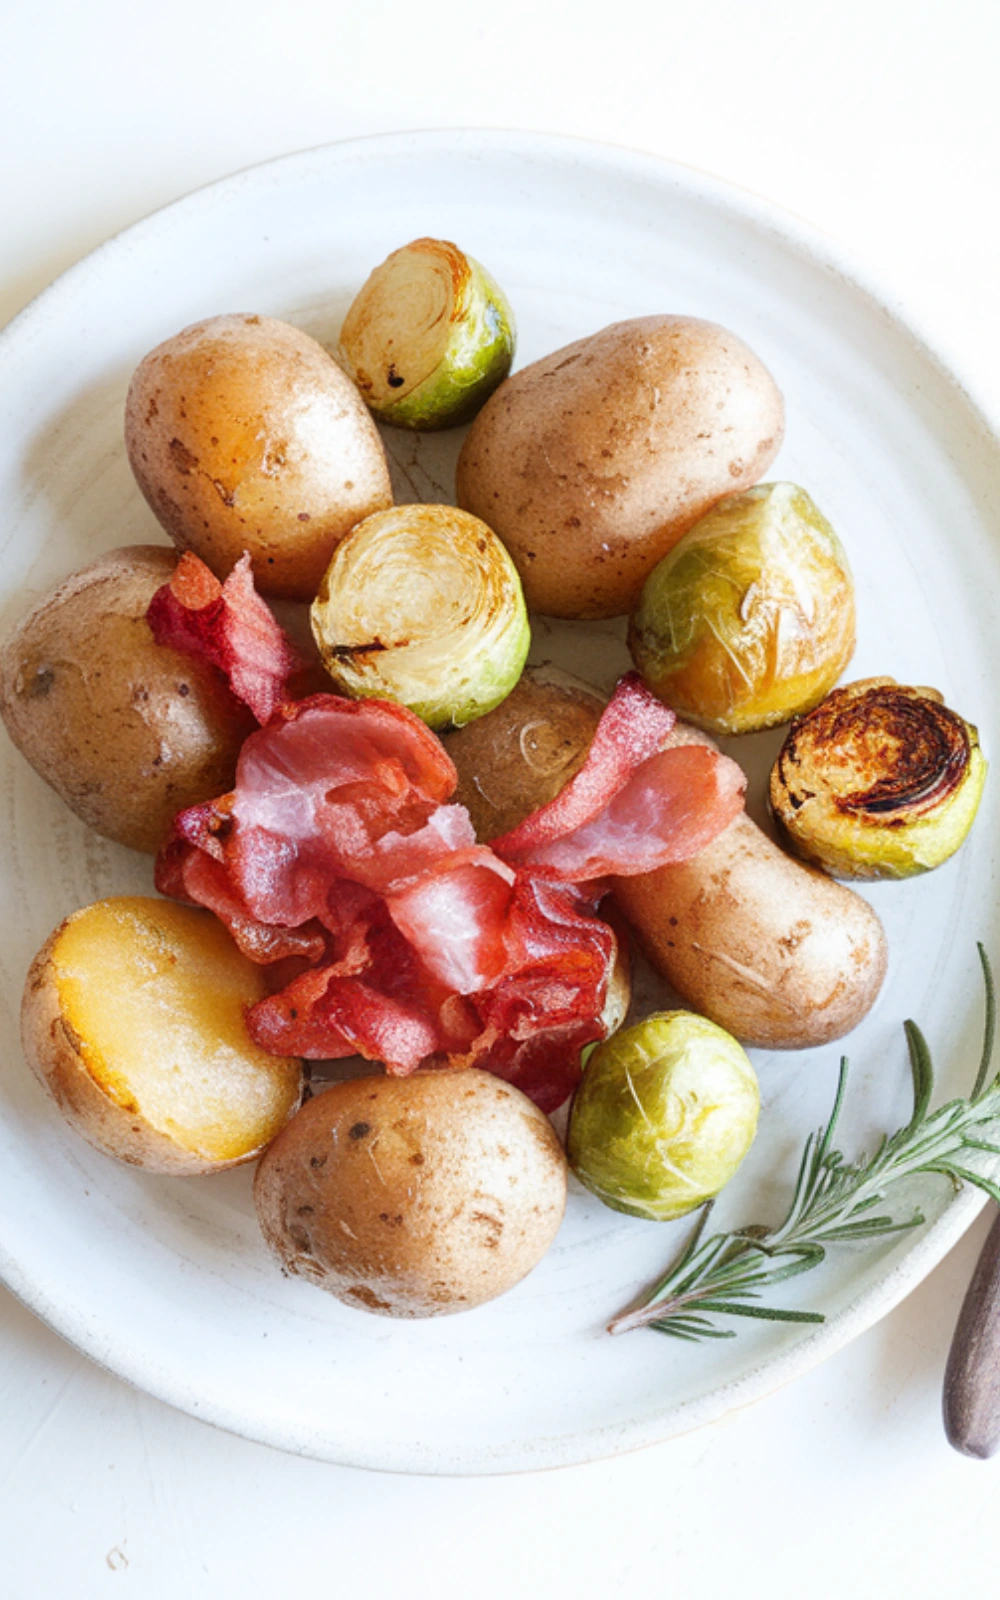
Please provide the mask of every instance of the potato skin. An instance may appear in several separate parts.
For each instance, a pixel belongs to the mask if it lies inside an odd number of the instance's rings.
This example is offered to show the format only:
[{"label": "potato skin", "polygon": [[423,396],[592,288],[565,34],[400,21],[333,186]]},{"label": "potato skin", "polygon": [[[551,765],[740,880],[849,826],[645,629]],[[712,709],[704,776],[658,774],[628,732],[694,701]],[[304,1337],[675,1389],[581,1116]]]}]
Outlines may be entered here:
[{"label": "potato skin", "polygon": [[459,457],[456,482],[458,504],[487,521],[506,544],[520,571],[529,608],[563,618],[598,618],[629,612],[653,566],[719,498],[755,484],[775,457],[785,431],[783,399],[771,375],[742,339],[715,324],[690,317],[659,315],[614,324],[521,370],[502,384],[476,418]]},{"label": "potato skin", "polygon": [[[31,964],[23,992],[20,1021],[22,1045],[27,1062],[73,1128],[106,1155],[151,1172],[181,1176],[199,1175],[246,1163],[260,1155],[258,1146],[229,1159],[215,1158],[188,1147],[154,1125],[125,1091],[117,1100],[88,1063],[88,1044],[73,1026],[61,980],[60,945],[71,924],[104,905],[137,906],[155,917],[164,910],[172,923],[207,933],[205,968],[210,980],[213,946],[229,938],[207,912],[143,897],[122,897],[116,902],[102,902],[73,914],[53,931]],[[232,947],[231,958],[246,966],[247,1003],[263,994],[266,980]],[[284,1115],[290,1115],[301,1099],[303,1084],[300,1064],[274,1058],[274,1073],[287,1075],[293,1066],[300,1068]],[[159,1041],[155,1010],[151,1010],[147,1044],[152,1055]],[[197,1017],[188,1018],[189,1028],[197,1029]],[[142,968],[141,952],[137,952],[136,971]],[[248,1049],[260,1053],[247,1037]],[[123,961],[128,961],[129,951],[123,948]],[[165,1062],[164,1071],[169,1074],[172,1066]]]},{"label": "potato skin", "polygon": [[177,562],[176,552],[162,546],[133,546],[110,552],[70,577],[36,605],[0,650],[0,712],[12,741],[36,771],[84,822],[105,836],[137,850],[156,852],[178,811],[231,789],[240,745],[256,724],[250,713],[233,698],[219,674],[204,662],[156,643],[144,616],[154,592],[170,579]]},{"label": "potato skin", "polygon": [[147,354],[133,376],[126,403],[125,442],[133,472],[152,510],[175,543],[198,554],[221,579],[249,549],[257,588],[264,594],[312,600],[338,540],[363,517],[393,504],[388,467],[377,431],[355,387],[319,343],[289,324],[261,316],[227,314],[192,325]]},{"label": "potato skin", "polygon": [[307,1102],[269,1148],[258,1169],[253,1193],[264,1238],[287,1271],[298,1274],[357,1308],[400,1318],[430,1317],[470,1309],[512,1288],[538,1263],[556,1235],[565,1207],[567,1169],[561,1146],[546,1117],[521,1092],[485,1071],[471,1069],[423,1071],[404,1078],[371,1076],[340,1083]]},{"label": "potato skin", "polygon": [[443,742],[460,776],[453,800],[468,807],[479,840],[486,842],[511,830],[535,810],[553,799],[582,766],[606,702],[597,692],[571,676],[551,668],[529,667],[504,701],[487,715],[444,737]]},{"label": "potato skin", "polygon": [[873,1005],[885,975],[888,951],[880,921],[867,903],[852,891],[787,856],[743,813],[694,859],[635,877],[615,879],[614,897],[650,959],[686,1003],[747,1043],[773,1048],[800,1049],[826,1043],[852,1030]]}]

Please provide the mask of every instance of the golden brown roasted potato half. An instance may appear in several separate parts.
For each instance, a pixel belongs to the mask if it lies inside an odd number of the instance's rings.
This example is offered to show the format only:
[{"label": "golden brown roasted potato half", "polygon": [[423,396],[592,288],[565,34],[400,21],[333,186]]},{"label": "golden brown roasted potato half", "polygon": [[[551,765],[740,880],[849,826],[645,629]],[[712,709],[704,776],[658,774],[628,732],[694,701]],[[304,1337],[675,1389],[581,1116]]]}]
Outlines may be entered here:
[{"label": "golden brown roasted potato half", "polygon": [[153,898],[122,897],[101,901],[73,914],[53,933],[30,967],[22,1004],[22,1040],[29,1063],[74,1128],[104,1153],[151,1171],[184,1175],[215,1171],[254,1159],[272,1140],[299,1105],[304,1088],[300,1061],[268,1055],[251,1040],[245,1024],[245,1009],[265,993],[264,975],[238,951],[223,926],[207,912]]}]

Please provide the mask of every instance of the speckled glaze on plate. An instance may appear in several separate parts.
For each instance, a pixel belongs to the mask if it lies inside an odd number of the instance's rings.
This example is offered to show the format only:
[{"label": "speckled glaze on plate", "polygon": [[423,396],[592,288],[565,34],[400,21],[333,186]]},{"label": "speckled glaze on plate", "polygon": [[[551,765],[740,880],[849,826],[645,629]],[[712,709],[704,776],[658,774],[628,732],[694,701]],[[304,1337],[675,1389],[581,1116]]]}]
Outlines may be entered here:
[{"label": "speckled glaze on plate", "polygon": [[[447,131],[361,140],[288,157],[217,183],[139,223],[78,264],[32,304],[0,337],[0,628],[4,633],[44,587],[108,547],[164,539],[130,476],[122,443],[122,406],[130,373],[145,351],[189,322],[222,311],[256,311],[287,318],[329,344],[357,287],[388,251],[422,234],[454,239],[495,273],[516,308],[520,365],[617,319],[661,310],[709,317],[739,332],[771,368],[787,398],[787,439],[769,476],[802,482],[842,536],[857,578],[860,643],[850,674],[934,685],[980,729],[986,754],[997,748],[1000,443],[988,422],[922,336],[827,243],[746,193],[643,155],[539,135]],[[744,1323],[733,1341],[692,1347],[645,1332],[609,1339],[603,1325],[673,1255],[686,1229],[612,1214],[575,1184],[557,1246],[511,1295],[463,1316],[403,1325],[355,1311],[278,1272],[256,1231],[247,1169],[195,1181],[151,1177],[104,1159],[70,1132],[20,1059],[16,1009],[29,960],[62,915],[106,893],[150,891],[151,862],[87,833],[2,739],[3,883],[0,1102],[0,1276],[31,1308],[88,1355],[149,1393],[239,1434],[331,1461],[409,1472],[484,1473],[567,1465],[652,1443],[717,1418],[803,1372],[886,1313],[935,1266],[982,1202],[933,1179],[919,1189],[929,1227],[871,1250],[841,1249],[822,1271],[785,1286],[784,1303],[824,1311],[822,1327]],[[842,1140],[850,1151],[907,1116],[909,1077],[900,1023],[915,1015],[934,1048],[943,1096],[968,1088],[978,1055],[982,1008],[974,940],[997,950],[998,793],[990,782],[972,839],[950,863],[923,879],[864,889],[887,925],[891,972],[878,1006],[847,1043],[854,1069]],[[721,1224],[777,1217],[805,1135],[828,1115],[840,1050],[836,1046],[801,1055],[753,1052],[765,1099],[758,1144],[716,1213]],[[621,624],[537,624],[533,653],[606,686],[627,663]],[[461,432],[425,437],[386,432],[399,499],[448,499]],[[764,776],[781,735],[761,735],[732,746],[751,773],[752,808],[761,814]],[[639,1004],[662,998],[647,979]]]}]

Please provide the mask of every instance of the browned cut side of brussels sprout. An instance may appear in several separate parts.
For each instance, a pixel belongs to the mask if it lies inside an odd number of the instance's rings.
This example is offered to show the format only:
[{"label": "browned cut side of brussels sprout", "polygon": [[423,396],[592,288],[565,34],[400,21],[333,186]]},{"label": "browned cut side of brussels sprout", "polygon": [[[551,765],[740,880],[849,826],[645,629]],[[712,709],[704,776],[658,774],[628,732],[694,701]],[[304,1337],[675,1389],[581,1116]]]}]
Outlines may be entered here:
[{"label": "browned cut side of brussels sprout", "polygon": [[422,238],[393,253],[370,276],[350,308],[341,333],[341,356],[372,412],[385,423],[424,431],[452,426],[471,419],[510,370],[515,339],[513,312],[498,285],[482,266],[449,241]]},{"label": "browned cut side of brussels sprout", "polygon": [[436,504],[398,506],[363,520],[339,545],[311,609],[314,635],[325,666],[341,693],[354,697],[377,696],[403,703],[434,728],[460,727],[496,708],[518,681],[530,644],[530,629],[518,574],[503,544],[485,523],[453,507]]},{"label": "browned cut side of brussels sprout", "polygon": [[860,681],[837,690],[792,728],[771,773],[770,800],[774,815],[797,852],[836,876],[866,878],[910,876],[934,868],[958,850],[974,820],[987,772],[976,729],[944,704],[937,690],[901,686],[889,677]]}]

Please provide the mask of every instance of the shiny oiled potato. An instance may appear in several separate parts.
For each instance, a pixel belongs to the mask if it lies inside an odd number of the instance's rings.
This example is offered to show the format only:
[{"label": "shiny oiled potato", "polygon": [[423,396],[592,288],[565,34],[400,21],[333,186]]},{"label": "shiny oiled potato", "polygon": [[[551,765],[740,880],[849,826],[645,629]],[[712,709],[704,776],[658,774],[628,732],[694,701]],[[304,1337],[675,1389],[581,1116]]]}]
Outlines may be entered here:
[{"label": "shiny oiled potato", "polygon": [[586,684],[552,668],[528,667],[511,693],[496,709],[466,727],[444,736],[444,745],[456,767],[459,779],[454,801],[467,806],[479,839],[486,842],[515,828],[533,811],[553,799],[582,766],[606,702]]},{"label": "shiny oiled potato", "polygon": [[784,427],[783,399],[770,373],[740,338],[715,324],[688,317],[660,315],[618,323],[526,367],[503,382],[475,419],[459,458],[456,482],[458,504],[487,521],[508,547],[520,572],[529,609],[572,618],[613,616],[631,610],[650,571],[685,532],[722,496],[747,487],[761,478],[780,446]]},{"label": "shiny oiled potato", "polygon": [[106,836],[138,850],[157,851],[177,811],[227,791],[232,786],[239,747],[256,722],[231,694],[218,673],[202,661],[156,643],[145,617],[153,593],[170,579],[178,559],[175,550],[154,546],[134,546],[110,552],[66,580],[34,606],[0,651],[0,712],[11,739],[30,764],[84,822]]},{"label": "shiny oiled potato", "polygon": [[153,898],[121,897],[98,902],[72,915],[53,933],[30,967],[22,1004],[22,1038],[27,1059],[73,1127],[104,1153],[151,1171],[181,1175],[210,1172],[251,1160],[273,1139],[300,1103],[303,1087],[301,1062],[269,1055],[251,1040],[245,1025],[245,1009],[265,994],[265,977],[238,950],[222,925],[207,912]]},{"label": "shiny oiled potato", "polygon": [[255,1200],[263,1235],[283,1266],[359,1309],[402,1318],[428,1317],[470,1309],[510,1289],[534,1267],[552,1243],[564,1212],[567,1176],[562,1148],[547,1118],[521,1092],[487,1072],[471,1069],[424,1071],[402,1078],[370,1076],[339,1083],[307,1102],[266,1153],[255,1178]]},{"label": "shiny oiled potato", "polygon": [[743,813],[692,860],[614,882],[614,897],[649,957],[684,1002],[747,1043],[776,1048],[806,1048],[839,1038],[857,1025],[876,1000],[886,972],[887,947],[880,921],[866,901],[849,889],[786,855]]},{"label": "shiny oiled potato", "polygon": [[144,496],[175,544],[198,554],[219,577],[225,577],[246,549],[250,552],[257,586],[263,594],[311,600],[340,538],[363,517],[393,504],[388,467],[377,431],[357,390],[330,355],[315,340],[288,324],[259,315],[218,316],[188,327],[146,355],[133,377],[127,398],[125,432],[129,460]]}]

